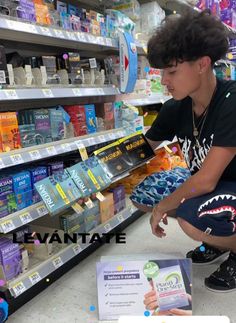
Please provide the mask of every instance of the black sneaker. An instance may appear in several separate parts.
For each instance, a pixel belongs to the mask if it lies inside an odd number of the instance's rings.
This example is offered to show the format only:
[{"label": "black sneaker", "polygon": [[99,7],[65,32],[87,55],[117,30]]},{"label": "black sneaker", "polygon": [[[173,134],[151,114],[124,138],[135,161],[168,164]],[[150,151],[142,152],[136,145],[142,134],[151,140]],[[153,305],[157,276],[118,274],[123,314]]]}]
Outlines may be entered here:
[{"label": "black sneaker", "polygon": [[224,261],[216,271],[207,278],[205,280],[205,284],[206,288],[212,291],[219,292],[226,292],[235,291],[236,289],[236,254],[234,253],[230,253],[228,259]]},{"label": "black sneaker", "polygon": [[201,265],[210,264],[222,258],[224,258],[228,251],[222,251],[205,243],[202,244],[202,245],[190,251],[186,254],[186,258],[191,258],[193,263],[194,264]]}]

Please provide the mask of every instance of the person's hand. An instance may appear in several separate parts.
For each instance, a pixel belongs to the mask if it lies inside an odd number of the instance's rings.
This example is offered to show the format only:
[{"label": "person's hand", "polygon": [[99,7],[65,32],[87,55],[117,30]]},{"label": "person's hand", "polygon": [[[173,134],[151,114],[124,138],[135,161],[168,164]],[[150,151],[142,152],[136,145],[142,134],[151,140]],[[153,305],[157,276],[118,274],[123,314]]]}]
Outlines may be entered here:
[{"label": "person's hand", "polygon": [[[179,316],[191,316],[192,314],[192,310],[186,310],[175,308],[170,310],[169,309],[169,313],[172,315]],[[190,294],[187,294],[188,299],[190,303],[192,302],[192,298]]]},{"label": "person's hand", "polygon": [[152,232],[155,235],[159,238],[165,237],[166,235],[165,231],[164,231],[163,227],[160,226],[160,222],[163,221],[164,224],[168,226],[167,213],[162,212],[157,205],[157,206],[154,207],[150,220],[150,221]]}]

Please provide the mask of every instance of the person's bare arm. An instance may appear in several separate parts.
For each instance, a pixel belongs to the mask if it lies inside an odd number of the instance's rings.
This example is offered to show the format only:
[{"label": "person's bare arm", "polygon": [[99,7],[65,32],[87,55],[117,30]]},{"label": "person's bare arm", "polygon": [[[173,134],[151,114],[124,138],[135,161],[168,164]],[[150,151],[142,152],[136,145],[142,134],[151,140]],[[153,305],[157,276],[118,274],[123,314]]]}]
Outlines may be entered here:
[{"label": "person's bare arm", "polygon": [[157,149],[158,147],[163,141],[155,141],[151,140],[146,137],[146,138],[148,142],[151,146],[153,150]]}]

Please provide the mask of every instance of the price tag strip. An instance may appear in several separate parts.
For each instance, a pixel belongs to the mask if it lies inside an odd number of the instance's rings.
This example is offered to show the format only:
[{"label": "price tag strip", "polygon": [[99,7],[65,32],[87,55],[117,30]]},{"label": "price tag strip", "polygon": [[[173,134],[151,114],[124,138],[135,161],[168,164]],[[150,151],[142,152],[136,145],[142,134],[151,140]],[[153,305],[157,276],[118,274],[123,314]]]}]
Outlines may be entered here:
[{"label": "price tag strip", "polygon": [[45,215],[49,213],[48,212],[47,208],[43,205],[37,208],[37,212],[40,217]]},{"label": "price tag strip", "polygon": [[10,232],[11,231],[15,229],[16,228],[12,220],[8,220],[4,222],[1,224],[1,227],[4,233]]},{"label": "price tag strip", "polygon": [[39,151],[40,150],[32,150],[34,151],[29,151],[29,154],[32,160],[39,159],[43,158],[42,157]]},{"label": "price tag strip", "polygon": [[52,147],[47,147],[46,149],[48,154],[51,156],[57,155],[57,152],[54,146],[50,146]]},{"label": "price tag strip", "polygon": [[22,293],[26,291],[26,288],[22,281],[18,283],[14,286],[12,288],[13,291],[15,296],[17,297],[22,294]]},{"label": "price tag strip", "polygon": [[0,159],[0,169],[5,167],[5,165],[1,157]]},{"label": "price tag strip", "polygon": [[12,90],[8,89],[10,90],[4,90],[5,95],[7,99],[17,99],[19,98],[17,94],[16,90]]},{"label": "price tag strip", "polygon": [[108,224],[104,225],[104,229],[106,233],[112,230],[112,228],[110,224],[111,223],[106,223]]},{"label": "price tag strip", "polygon": [[13,154],[15,155],[11,155],[10,158],[13,164],[15,165],[19,164],[24,163],[24,161],[21,155],[22,154]]},{"label": "price tag strip", "polygon": [[125,220],[123,214],[119,214],[117,217],[118,221],[121,223]]},{"label": "price tag strip", "polygon": [[40,281],[41,281],[42,278],[41,277],[39,273],[37,272],[32,273],[34,274],[29,275],[29,278],[32,284],[33,285],[34,285]]},{"label": "price tag strip", "polygon": [[26,224],[32,221],[33,221],[33,219],[29,213],[27,212],[23,214],[22,214],[19,216],[22,223],[22,224]]},{"label": "price tag strip", "polygon": [[63,265],[63,261],[62,261],[61,257],[56,257],[58,258],[55,258],[52,262],[55,268],[56,269],[62,266]]},{"label": "price tag strip", "polygon": [[45,97],[50,98],[54,97],[53,93],[51,89],[42,89],[43,94]]},{"label": "price tag strip", "polygon": [[73,250],[75,254],[75,255],[79,254],[79,253],[82,249],[78,243],[77,245],[73,246]]}]

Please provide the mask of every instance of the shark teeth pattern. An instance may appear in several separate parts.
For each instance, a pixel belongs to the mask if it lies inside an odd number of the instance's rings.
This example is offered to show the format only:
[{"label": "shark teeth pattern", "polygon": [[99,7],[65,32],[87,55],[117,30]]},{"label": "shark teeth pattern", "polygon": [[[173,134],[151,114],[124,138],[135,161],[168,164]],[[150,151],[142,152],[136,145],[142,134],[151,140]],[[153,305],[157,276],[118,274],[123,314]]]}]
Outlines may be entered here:
[{"label": "shark teeth pattern", "polygon": [[[199,207],[198,212],[201,212],[202,209],[207,206],[211,203],[215,201],[226,200],[236,200],[236,196],[235,196],[228,194],[221,194],[223,195],[219,195],[215,196],[207,201]],[[206,212],[209,213],[209,211]]]},{"label": "shark teeth pattern", "polygon": [[228,211],[232,213],[232,217],[231,220],[233,220],[236,215],[236,209],[231,206],[225,206],[221,207],[210,210],[205,211],[200,213],[199,216],[200,217],[201,217],[207,214],[210,215],[217,214],[223,212]]}]

